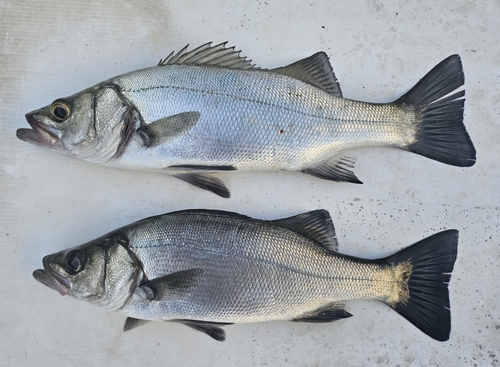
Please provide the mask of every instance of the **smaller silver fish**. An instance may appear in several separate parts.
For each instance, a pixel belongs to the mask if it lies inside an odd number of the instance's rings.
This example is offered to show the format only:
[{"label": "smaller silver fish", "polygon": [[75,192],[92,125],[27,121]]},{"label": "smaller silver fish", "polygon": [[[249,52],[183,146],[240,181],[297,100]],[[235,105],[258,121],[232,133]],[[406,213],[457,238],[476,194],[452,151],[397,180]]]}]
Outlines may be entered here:
[{"label": "smaller silver fish", "polygon": [[451,326],[448,286],[457,253],[458,231],[450,230],[438,233],[388,257],[372,260],[357,258],[338,253],[334,229],[328,212],[320,210],[271,221],[257,220],[234,213],[202,210],[188,210],[148,218],[116,230],[88,243],[43,257],[43,269],[34,270],[33,278],[64,295],[68,295],[106,309],[126,315],[125,331],[151,320],[178,322],[205,333],[220,341],[226,338],[221,325],[278,320],[289,320],[299,322],[330,322],[353,316],[344,309],[342,301],[361,298],[378,300],[393,308],[429,336],[440,341],[448,340]]},{"label": "smaller silver fish", "polygon": [[442,61],[408,92],[393,102],[380,104],[362,102],[344,98],[326,54],[321,52],[287,66],[269,70],[256,68],[232,48],[226,48],[224,43],[214,46],[206,44],[188,52],[185,48],[161,61],[157,66],[131,72],[115,77],[68,97],[58,99],[48,106],[25,114],[31,129],[22,128],[17,130],[18,139],[92,162],[117,168],[166,173],[223,197],[230,197],[230,192],[214,172],[283,170],[298,171],[326,180],[361,183],[352,170],[353,160],[343,156],[345,150],[359,147],[382,146],[398,147],[450,165],[468,167],[475,163],[476,151],[463,123],[464,90],[455,91],[465,83],[460,56],[453,55]]}]

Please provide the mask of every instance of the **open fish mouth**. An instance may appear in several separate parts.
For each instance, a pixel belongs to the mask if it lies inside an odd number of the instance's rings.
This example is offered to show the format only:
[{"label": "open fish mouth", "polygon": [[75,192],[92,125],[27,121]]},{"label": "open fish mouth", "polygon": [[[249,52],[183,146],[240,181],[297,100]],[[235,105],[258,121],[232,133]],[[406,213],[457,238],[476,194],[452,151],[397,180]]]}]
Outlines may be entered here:
[{"label": "open fish mouth", "polygon": [[33,272],[33,276],[36,280],[52,289],[57,290],[62,296],[66,295],[69,291],[71,287],[69,281],[65,278],[58,274],[53,271],[48,263],[47,263],[45,259],[43,261],[44,265],[44,269],[38,269]]},{"label": "open fish mouth", "polygon": [[17,137],[21,140],[35,145],[51,148],[56,144],[59,139],[59,131],[51,127],[44,125],[38,121],[35,117],[42,109],[39,109],[26,114],[25,117],[32,129],[22,128],[18,129],[16,132]]}]

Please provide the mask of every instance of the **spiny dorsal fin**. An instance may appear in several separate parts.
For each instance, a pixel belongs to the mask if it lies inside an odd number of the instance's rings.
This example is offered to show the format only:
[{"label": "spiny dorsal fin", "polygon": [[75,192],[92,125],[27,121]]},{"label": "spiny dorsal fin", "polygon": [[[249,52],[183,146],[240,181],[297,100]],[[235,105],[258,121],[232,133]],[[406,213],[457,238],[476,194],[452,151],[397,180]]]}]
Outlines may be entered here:
[{"label": "spiny dorsal fin", "polygon": [[330,216],[327,210],[315,210],[310,212],[304,213],[291,217],[272,221],[272,223],[291,230],[306,237],[316,241],[329,251],[338,251],[338,245],[335,232],[335,230]]},{"label": "spiny dorsal fin", "polygon": [[284,67],[272,69],[270,71],[286,75],[295,78],[319,88],[328,93],[338,97],[342,97],[340,86],[335,76],[327,55],[323,52],[319,52],[307,58],[303,59]]},{"label": "spiny dorsal fin", "polygon": [[235,51],[234,46],[226,48],[227,41],[214,46],[213,47],[211,41],[191,51],[186,52],[188,45],[176,53],[172,52],[169,56],[159,62],[157,66],[175,65],[173,64],[214,66],[235,69],[245,70],[256,69],[246,57],[240,56],[241,51]]}]

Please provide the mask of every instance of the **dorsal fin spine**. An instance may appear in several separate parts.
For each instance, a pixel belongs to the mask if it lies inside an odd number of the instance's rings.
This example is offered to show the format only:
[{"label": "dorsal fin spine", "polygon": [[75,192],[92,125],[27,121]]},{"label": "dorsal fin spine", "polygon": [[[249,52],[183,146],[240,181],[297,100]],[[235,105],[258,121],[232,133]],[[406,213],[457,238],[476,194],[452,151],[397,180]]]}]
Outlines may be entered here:
[{"label": "dorsal fin spine", "polygon": [[241,51],[235,51],[234,47],[226,47],[227,41],[211,47],[211,43],[207,43],[191,51],[187,51],[187,46],[176,53],[172,53],[164,59],[160,60],[158,66],[175,65],[200,65],[221,67],[245,70],[253,69],[254,67],[246,57],[240,56]]}]

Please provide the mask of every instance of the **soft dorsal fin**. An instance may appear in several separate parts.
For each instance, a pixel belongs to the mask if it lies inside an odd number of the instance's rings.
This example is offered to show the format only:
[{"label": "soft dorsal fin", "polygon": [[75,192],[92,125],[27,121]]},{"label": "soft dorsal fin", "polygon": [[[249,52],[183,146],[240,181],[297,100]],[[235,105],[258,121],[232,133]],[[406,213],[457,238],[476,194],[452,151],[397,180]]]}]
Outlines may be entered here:
[{"label": "soft dorsal fin", "polygon": [[272,69],[270,71],[286,75],[295,78],[319,88],[328,93],[338,97],[342,97],[342,94],[340,86],[335,76],[327,55],[323,52],[318,52],[307,58],[303,59],[284,67]]},{"label": "soft dorsal fin", "polygon": [[234,46],[226,48],[227,41],[214,46],[209,42],[191,51],[186,51],[189,45],[186,46],[177,53],[172,52],[169,56],[159,62],[157,66],[175,65],[173,64],[215,66],[227,68],[244,70],[255,69],[254,65],[251,64],[251,60],[247,60],[246,57],[240,56],[241,51],[235,51]]},{"label": "soft dorsal fin", "polygon": [[328,211],[324,210],[315,210],[310,212],[304,213],[291,217],[272,221],[272,223],[291,230],[306,237],[316,241],[329,251],[337,252],[338,246],[334,227]]},{"label": "soft dorsal fin", "polygon": [[[209,42],[191,51],[187,51],[188,45],[176,53],[173,52],[164,59],[160,60],[157,66],[176,65],[197,65],[212,66],[243,70],[259,69],[244,57],[240,56],[241,51],[235,51],[235,47],[226,47],[227,41],[214,46]],[[284,67],[272,69],[270,71],[286,75],[295,78],[319,88],[328,93],[338,97],[342,97],[342,93],[338,82],[331,66],[327,55],[323,52],[318,52],[313,55]]]}]

